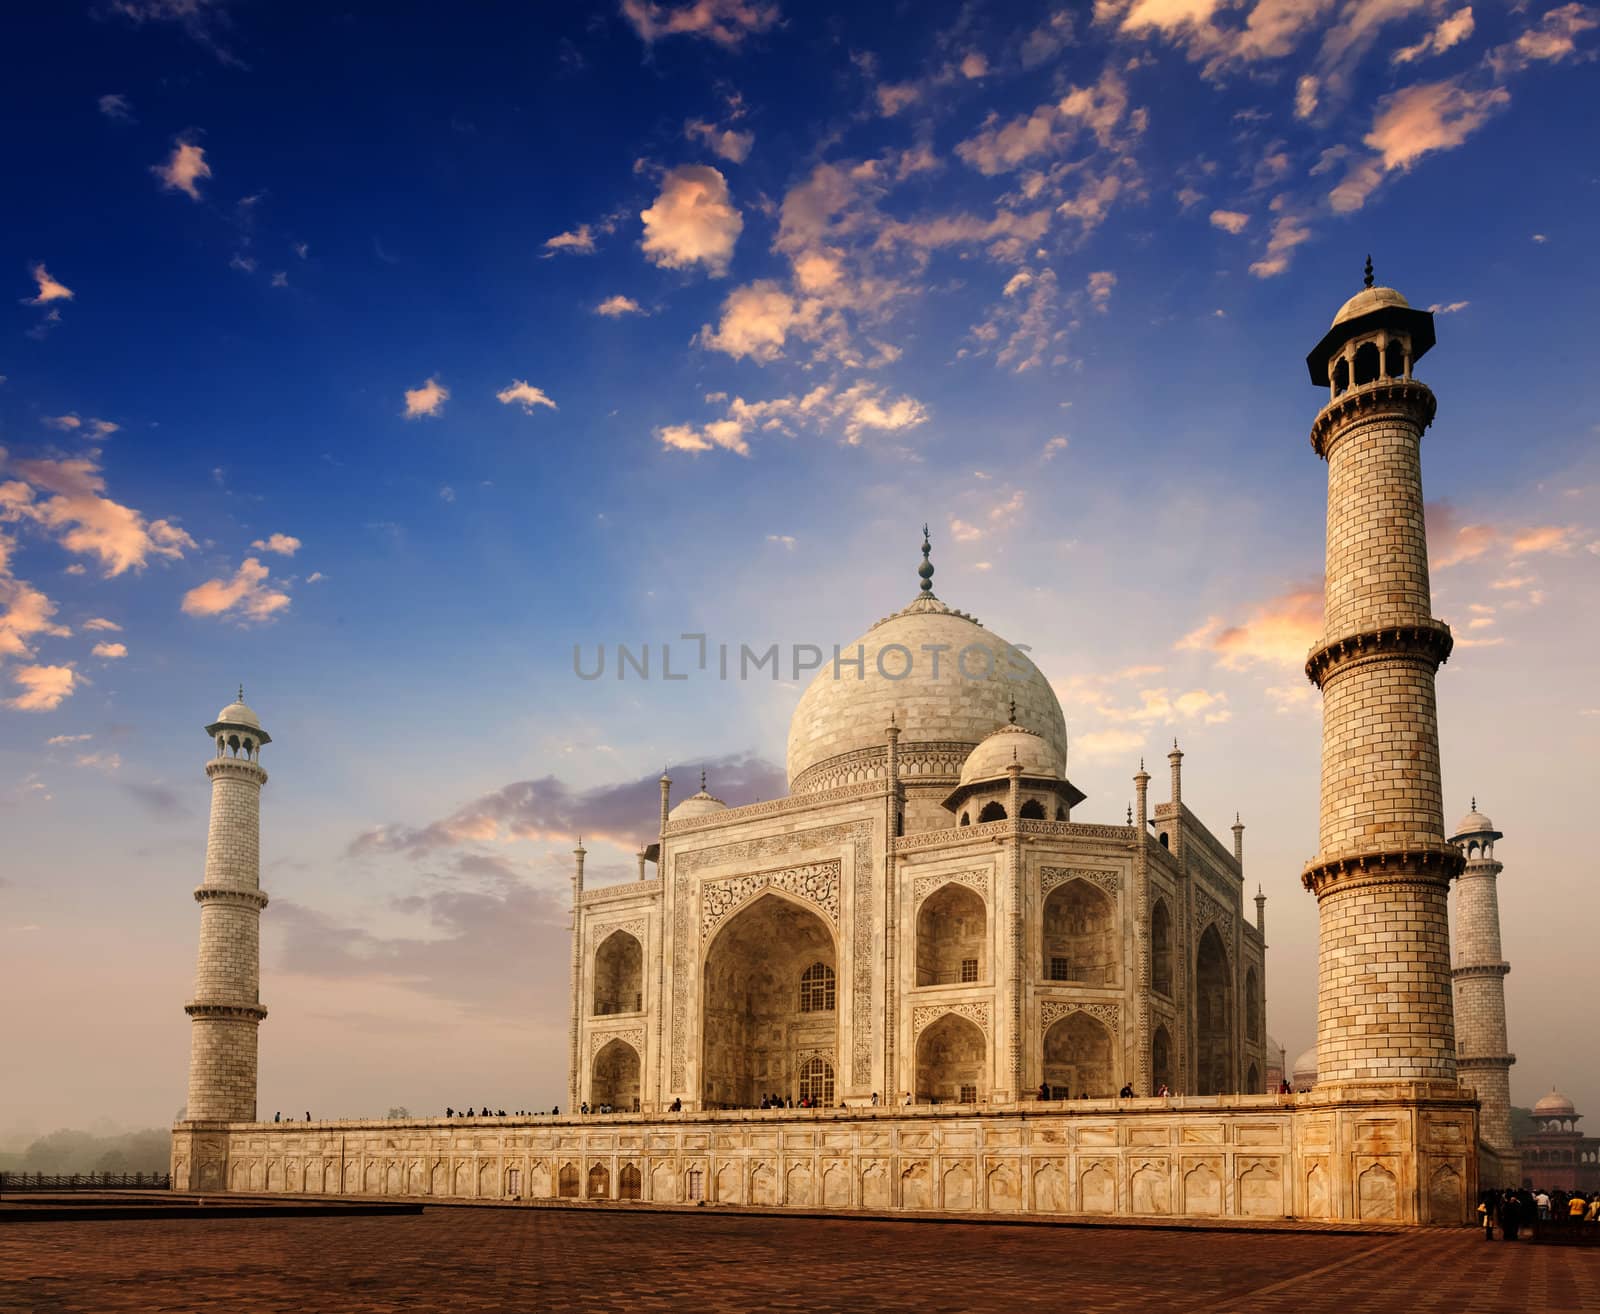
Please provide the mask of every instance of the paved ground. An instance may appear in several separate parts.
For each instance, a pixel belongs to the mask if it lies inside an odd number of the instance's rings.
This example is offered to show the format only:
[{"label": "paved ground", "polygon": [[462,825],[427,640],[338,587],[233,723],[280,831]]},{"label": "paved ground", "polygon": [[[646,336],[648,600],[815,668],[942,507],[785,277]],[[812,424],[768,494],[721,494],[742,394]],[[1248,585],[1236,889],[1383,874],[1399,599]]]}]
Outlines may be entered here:
[{"label": "paved ground", "polygon": [[433,1208],[405,1217],[262,1218],[8,1224],[0,1227],[0,1311],[39,1314],[193,1311],[389,1314],[393,1311],[654,1311],[955,1314],[966,1311],[1174,1314],[1237,1310],[1324,1314],[1600,1311],[1600,1249],[1485,1242],[1469,1229],[1354,1237],[1307,1232],[1255,1234],[926,1224],[680,1213]]}]

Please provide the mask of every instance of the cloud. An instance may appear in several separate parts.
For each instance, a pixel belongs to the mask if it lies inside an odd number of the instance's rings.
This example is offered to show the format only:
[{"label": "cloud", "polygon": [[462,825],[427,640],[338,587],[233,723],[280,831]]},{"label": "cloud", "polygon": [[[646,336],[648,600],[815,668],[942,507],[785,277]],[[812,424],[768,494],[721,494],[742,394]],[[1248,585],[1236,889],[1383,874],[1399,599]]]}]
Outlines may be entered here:
[{"label": "cloud", "polygon": [[290,595],[268,582],[270,570],[255,557],[247,557],[230,580],[212,579],[186,592],[182,601],[183,613],[196,616],[214,616],[235,613],[243,620],[259,622],[266,621],[290,605]]},{"label": "cloud", "polygon": [[175,144],[172,154],[166,163],[151,166],[151,170],[162,182],[163,189],[181,191],[197,202],[202,198],[197,183],[212,176],[212,169],[206,161],[204,147],[179,139]]},{"label": "cloud", "polygon": [[621,11],[645,44],[651,44],[665,37],[681,35],[701,37],[730,48],[738,45],[749,35],[767,30],[779,20],[778,5],[761,3],[757,0],[690,0],[683,4],[658,3],[653,0],[622,0]]},{"label": "cloud", "polygon": [[86,631],[97,632],[121,632],[122,626],[108,619],[102,618],[92,618],[83,624],[82,628]]},{"label": "cloud", "polygon": [[1046,461],[1052,460],[1056,454],[1067,450],[1069,446],[1069,439],[1064,435],[1057,435],[1050,438],[1046,443],[1042,451],[1042,459]]},{"label": "cloud", "polygon": [[1144,746],[1147,736],[1141,731],[1129,729],[1109,729],[1100,731],[1080,732],[1072,738],[1072,751],[1080,758],[1097,759],[1130,755]]},{"label": "cloud", "polygon": [[123,658],[127,656],[128,650],[125,644],[118,642],[101,642],[94,645],[91,651],[92,655],[103,660],[114,660]]},{"label": "cloud", "polygon": [[266,538],[253,541],[251,546],[259,550],[291,557],[302,547],[302,541],[293,536],[275,532]]},{"label": "cloud", "polygon": [[[448,816],[416,828],[394,824],[373,827],[354,838],[345,850],[350,857],[401,853],[416,857],[448,849],[525,841],[568,841],[577,836],[608,841],[632,851],[644,835],[653,835],[658,824],[660,792],[656,771],[631,780],[577,790],[552,775],[517,781],[469,801]],[[693,791],[686,784],[703,768],[715,793],[735,807],[759,798],[781,797],[788,789],[783,769],[754,754],[733,754],[690,765],[678,764],[668,768],[680,798]]]},{"label": "cloud", "polygon": [[[26,658],[34,655],[34,641],[38,636],[69,637],[72,630],[53,621],[57,610],[56,603],[26,581],[13,578],[4,568],[4,551],[0,549],[0,660],[7,658]],[[0,544],[8,544],[9,540],[0,540]]]},{"label": "cloud", "polygon": [[1449,303],[1433,303],[1427,308],[1431,314],[1444,314],[1457,313],[1467,308],[1471,304],[1466,299]]},{"label": "cloud", "polygon": [[[0,522],[30,521],[54,534],[67,552],[98,557],[108,578],[142,568],[151,557],[177,559],[197,544],[185,531],[166,520],[146,521],[138,511],[105,498],[105,481],[94,456],[65,459],[11,460],[9,467],[19,478],[0,484]],[[0,448],[0,467],[6,466],[6,453]]]},{"label": "cloud", "polygon": [[1465,6],[1441,21],[1436,28],[1415,44],[1395,51],[1390,62],[1397,64],[1409,63],[1428,55],[1442,53],[1470,37],[1476,27],[1471,6]]},{"label": "cloud", "polygon": [[1263,256],[1249,266],[1252,276],[1263,279],[1280,275],[1288,269],[1292,252],[1312,237],[1312,231],[1299,215],[1287,209],[1287,196],[1275,197],[1271,207],[1279,213],[1271,227],[1267,248]]},{"label": "cloud", "polygon": [[42,665],[20,666],[12,670],[11,677],[14,683],[21,687],[22,692],[4,702],[15,710],[37,712],[54,710],[75,691],[77,678],[71,665],[46,666]]},{"label": "cloud", "polygon": [[59,735],[51,737],[45,741],[48,746],[57,747],[90,741],[94,736],[90,734]]},{"label": "cloud", "polygon": [[1116,69],[1108,66],[1091,86],[1072,86],[1064,96],[1002,123],[992,114],[978,133],[956,145],[956,155],[985,176],[1013,171],[1035,160],[1061,154],[1073,146],[1085,129],[1091,132],[1102,147],[1113,145],[1113,132],[1128,112],[1128,87]]},{"label": "cloud", "polygon": [[541,388],[534,386],[523,380],[516,380],[504,389],[496,393],[497,400],[503,404],[520,404],[527,414],[531,414],[535,407],[542,406],[554,410],[558,409],[557,405]]},{"label": "cloud", "polygon": [[1548,10],[1536,25],[1523,31],[1515,40],[1490,52],[1485,60],[1500,77],[1523,70],[1535,62],[1562,62],[1577,54],[1577,36],[1600,25],[1600,17],[1594,9],[1575,2]]},{"label": "cloud", "polygon": [[632,314],[647,315],[649,312],[642,308],[638,302],[625,295],[617,294],[608,297],[595,307],[595,313],[607,317],[619,317]]},{"label": "cloud", "polygon": [[642,248],[650,262],[664,268],[685,269],[700,263],[715,277],[725,275],[744,222],[730,198],[725,178],[717,169],[702,165],[683,165],[666,173],[654,205],[640,213],[644,228]]},{"label": "cloud", "polygon": [[819,431],[837,426],[847,444],[858,445],[871,434],[899,433],[921,426],[930,416],[922,402],[905,395],[896,396],[877,383],[863,379],[843,388],[834,383],[821,384],[804,394],[747,402],[740,396],[728,401],[724,417],[702,425],[674,424],[655,429],[655,436],[667,449],[697,453],[720,448],[749,456],[748,435],[757,431],[793,434],[800,425]]},{"label": "cloud", "polygon": [[1294,112],[1296,119],[1303,121],[1312,118],[1318,108],[1320,83],[1318,78],[1312,74],[1304,74],[1297,79],[1295,93]]},{"label": "cloud", "polygon": [[880,114],[886,117],[894,117],[904,109],[918,102],[922,97],[922,89],[915,81],[895,84],[880,84],[873,90]]},{"label": "cloud", "polygon": [[989,73],[989,64],[986,56],[979,52],[974,51],[966,54],[962,59],[958,67],[960,72],[963,77],[970,80],[981,79]]},{"label": "cloud", "polygon": [[754,144],[754,133],[747,131],[740,131],[730,127],[724,127],[696,118],[685,123],[685,136],[692,141],[700,141],[716,155],[733,163],[744,163]]},{"label": "cloud", "polygon": [[288,286],[287,271],[275,271],[270,278],[270,284],[272,287],[281,288]]},{"label": "cloud", "polygon": [[179,26],[189,38],[206,48],[223,64],[242,68],[246,66],[221,41],[231,24],[226,8],[230,0],[107,0],[106,11],[136,25],[152,22],[170,22]]},{"label": "cloud", "polygon": [[985,532],[983,528],[959,519],[952,519],[949,524],[949,532],[952,539],[959,543],[974,542],[983,539]]},{"label": "cloud", "polygon": [[796,546],[797,541],[795,537],[790,535],[767,534],[766,541],[778,544],[789,551],[793,551]]},{"label": "cloud", "polygon": [[405,419],[428,417],[436,418],[441,415],[445,404],[450,396],[450,390],[431,375],[422,386],[404,391]]},{"label": "cloud", "polygon": [[1097,312],[1106,312],[1114,288],[1118,280],[1116,274],[1110,271],[1091,272],[1088,278],[1087,288],[1092,306]]},{"label": "cloud", "polygon": [[1510,103],[1510,93],[1499,87],[1477,90],[1468,89],[1458,78],[1442,81],[1415,85],[1382,99],[1371,130],[1363,140],[1377,153],[1385,170],[1406,169],[1427,153],[1458,147],[1494,113]]},{"label": "cloud", "polygon": [[544,244],[547,257],[564,252],[572,254],[588,255],[595,254],[597,247],[589,224],[582,224],[576,229],[558,234],[546,240]]},{"label": "cloud", "polygon": [[149,815],[158,820],[170,820],[188,817],[192,814],[179,792],[166,785],[123,781],[119,787]]},{"label": "cloud", "polygon": [[1303,664],[1311,646],[1321,639],[1322,631],[1323,592],[1320,586],[1307,585],[1291,590],[1255,607],[1244,621],[1229,625],[1216,615],[1178,641],[1175,649],[1211,652],[1219,666],[1231,670],[1242,670],[1256,663],[1296,666]]},{"label": "cloud", "polygon": [[72,300],[75,294],[71,289],[50,276],[44,264],[40,262],[32,265],[30,271],[37,285],[37,293],[35,297],[24,300],[23,304],[41,306],[60,300]]},{"label": "cloud", "polygon": [[787,335],[802,313],[795,300],[775,280],[761,280],[731,291],[723,303],[720,321],[716,329],[704,324],[695,341],[739,359],[747,357],[764,362],[775,360],[782,355]]},{"label": "cloud", "polygon": [[1212,210],[1209,219],[1213,226],[1234,235],[1240,234],[1250,223],[1250,216],[1242,212],[1223,209]]},{"label": "cloud", "polygon": [[130,103],[125,95],[118,93],[100,95],[97,101],[98,110],[106,118],[115,120],[128,121],[132,118]]}]

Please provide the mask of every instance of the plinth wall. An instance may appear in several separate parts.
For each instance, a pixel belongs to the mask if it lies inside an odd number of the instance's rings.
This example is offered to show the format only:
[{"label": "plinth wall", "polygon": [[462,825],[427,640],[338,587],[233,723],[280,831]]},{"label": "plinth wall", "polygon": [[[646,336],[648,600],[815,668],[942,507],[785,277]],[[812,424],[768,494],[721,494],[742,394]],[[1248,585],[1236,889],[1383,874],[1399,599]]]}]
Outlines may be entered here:
[{"label": "plinth wall", "polygon": [[965,1106],[680,1114],[268,1123],[183,1122],[173,1128],[173,1173],[175,1189],[493,1200],[567,1198],[765,1205],[797,1208],[1373,1221],[1453,1225],[1467,1222],[1478,1191],[1476,1106],[1469,1093],[1444,1082],[1320,1089],[1304,1095],[1078,1101],[1010,1107]]}]

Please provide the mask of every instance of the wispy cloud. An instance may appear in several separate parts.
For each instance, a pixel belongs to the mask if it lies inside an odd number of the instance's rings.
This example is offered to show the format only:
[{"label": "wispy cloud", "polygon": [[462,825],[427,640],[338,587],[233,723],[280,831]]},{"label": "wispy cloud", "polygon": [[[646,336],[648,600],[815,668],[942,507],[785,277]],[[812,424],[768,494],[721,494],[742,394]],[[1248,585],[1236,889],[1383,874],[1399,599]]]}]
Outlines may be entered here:
[{"label": "wispy cloud", "polygon": [[582,224],[576,229],[556,234],[544,242],[546,257],[562,253],[584,255],[594,254],[597,248],[593,233],[589,224]]},{"label": "wispy cloud", "polygon": [[544,407],[554,410],[558,409],[557,405],[540,387],[534,386],[523,380],[517,380],[495,394],[501,404],[520,404],[525,413],[531,414],[536,407]]},{"label": "wispy cloud", "polygon": [[23,305],[43,306],[56,301],[72,300],[75,294],[72,290],[51,276],[43,263],[39,262],[31,266],[30,272],[37,285],[37,294],[33,297],[24,300]]},{"label": "wispy cloud", "polygon": [[606,298],[595,307],[595,313],[605,317],[615,318],[630,315],[647,315],[648,313],[639,303],[632,298],[622,294],[616,294]]},{"label": "wispy cloud", "polygon": [[1176,649],[1210,652],[1219,666],[1231,670],[1243,670],[1257,663],[1290,666],[1303,664],[1312,645],[1322,636],[1323,588],[1309,584],[1291,589],[1252,608],[1243,620],[1231,623],[1215,615],[1177,641]]},{"label": "wispy cloud", "polygon": [[655,0],[622,0],[621,11],[641,40],[648,44],[673,36],[687,36],[704,38],[726,47],[737,47],[747,36],[770,29],[779,19],[778,5],[757,0],[688,0],[684,4],[660,3]]}]

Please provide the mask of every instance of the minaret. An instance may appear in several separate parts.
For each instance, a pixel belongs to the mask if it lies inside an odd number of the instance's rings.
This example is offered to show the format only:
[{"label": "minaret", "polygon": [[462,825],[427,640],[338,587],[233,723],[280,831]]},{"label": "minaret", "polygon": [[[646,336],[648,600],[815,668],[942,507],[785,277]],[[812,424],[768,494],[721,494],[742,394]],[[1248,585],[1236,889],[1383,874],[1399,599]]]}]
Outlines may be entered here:
[{"label": "minaret", "polygon": [[1477,810],[1474,797],[1471,811],[1459,822],[1451,839],[1465,859],[1465,868],[1456,885],[1455,947],[1453,976],[1458,1066],[1464,1083],[1476,1089],[1480,1102],[1479,1132],[1481,1140],[1498,1155],[1501,1181],[1485,1179],[1484,1186],[1520,1186],[1521,1180],[1510,1123],[1509,1069],[1516,1059],[1509,1051],[1504,989],[1509,964],[1503,961],[1498,910],[1497,879],[1503,868],[1494,856],[1494,844],[1501,836],[1488,818]]},{"label": "minaret", "polygon": [[254,711],[244,703],[242,686],[237,701],[224,708],[206,729],[216,753],[205,769],[213,787],[204,876],[194,895],[201,908],[201,929],[193,996],[184,1009],[191,1019],[191,1053],[186,1115],[187,1120],[255,1121],[256,1117],[259,1023],[267,1015],[259,996],[259,920],[268,898],[260,888],[259,827],[260,791],[268,776],[259,763],[260,748],[271,741]]},{"label": "minaret", "polygon": [[580,1059],[581,1022],[584,1006],[583,958],[582,947],[583,928],[582,905],[584,889],[584,867],[586,851],[579,836],[574,852],[575,865],[571,879],[573,896],[572,904],[571,995],[571,1012],[569,1028],[569,1077],[568,1112],[575,1115],[580,1105],[583,1075]]},{"label": "minaret", "polygon": [[1312,423],[1311,444],[1328,465],[1324,632],[1304,668],[1324,698],[1319,852],[1301,878],[1319,904],[1318,1089],[1355,1082],[1456,1081],[1456,1060],[1450,976],[1447,891],[1463,860],[1444,836],[1434,682],[1453,645],[1449,627],[1432,617],[1420,463],[1421,437],[1435,415],[1435,396],[1411,375],[1414,364],[1434,343],[1433,319],[1391,288],[1374,287],[1369,258],[1363,290],[1346,302],[1307,361],[1313,383],[1329,388],[1330,400]]}]

